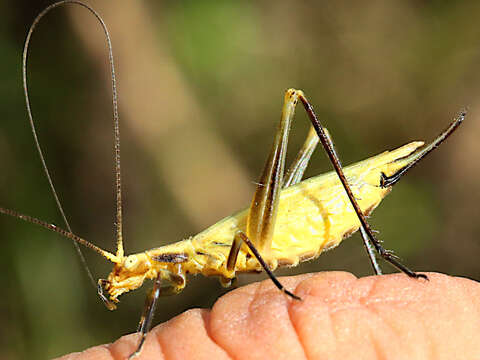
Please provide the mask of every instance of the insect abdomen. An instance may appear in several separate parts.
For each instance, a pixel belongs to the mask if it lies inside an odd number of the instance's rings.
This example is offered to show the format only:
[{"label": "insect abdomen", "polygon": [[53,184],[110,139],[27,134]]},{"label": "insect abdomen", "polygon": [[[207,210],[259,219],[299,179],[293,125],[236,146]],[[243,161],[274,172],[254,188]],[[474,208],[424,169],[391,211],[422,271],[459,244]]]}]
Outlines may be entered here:
[{"label": "insect abdomen", "polygon": [[[360,225],[359,221],[336,174],[331,172],[301,182],[283,190],[282,189],[272,245],[272,255],[279,265],[295,265],[302,261],[317,257],[324,251],[335,247],[345,238],[357,231]],[[346,177],[363,212],[368,215],[390,191],[391,187],[383,188],[379,185],[382,173],[388,176],[408,164],[410,160],[406,157],[424,143],[413,142],[398,149],[386,152],[344,168]],[[237,231],[245,231],[245,225],[248,208],[232,216],[226,218],[194,237],[192,241],[196,249],[210,255],[209,261],[217,267],[228,257],[229,248]],[[245,254],[240,254],[236,270],[241,272],[259,270],[259,264],[253,259],[244,259]]]}]

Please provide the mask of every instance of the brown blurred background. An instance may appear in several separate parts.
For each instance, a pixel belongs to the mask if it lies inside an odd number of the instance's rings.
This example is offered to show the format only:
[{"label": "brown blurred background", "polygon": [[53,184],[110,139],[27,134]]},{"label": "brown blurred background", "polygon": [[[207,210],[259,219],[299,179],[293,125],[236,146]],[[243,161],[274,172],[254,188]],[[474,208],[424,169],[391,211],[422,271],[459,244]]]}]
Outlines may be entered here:
[{"label": "brown blurred background", "polygon": [[[270,147],[280,113],[284,90],[289,87],[303,88],[332,133],[344,165],[418,139],[432,140],[464,105],[471,107],[467,121],[449,141],[403,180],[370,219],[388,248],[393,249],[415,270],[436,271],[480,279],[479,247],[480,113],[480,29],[478,22],[480,3],[465,1],[389,1],[351,2],[231,1],[135,2],[125,1],[89,1],[107,22],[112,38],[117,69],[121,126],[124,203],[124,235],[128,254],[184,239],[248,204]],[[104,35],[93,17],[83,8],[70,6],[53,11],[41,23],[33,37],[28,67],[33,111],[48,164],[74,232],[109,250],[113,249],[114,210],[111,99]],[[38,227],[0,216],[1,261],[0,334],[0,359],[53,357],[112,340],[135,330],[149,285],[122,298],[118,311],[108,312],[97,297],[77,259],[71,243]],[[36,14],[50,1],[6,1],[0,2],[0,115],[0,204],[63,226],[50,193],[29,131],[21,84],[21,53],[27,30]],[[327,270],[347,270],[361,277],[372,273],[358,234],[315,261],[279,273],[290,274]],[[215,279],[194,278],[176,298],[161,298],[155,322],[164,321],[191,307],[209,307],[224,291]],[[305,137],[309,124],[302,109],[298,109],[290,143],[291,158]],[[96,277],[106,277],[111,266],[92,252],[84,251]],[[331,170],[324,154],[317,151],[306,176]],[[262,279],[254,275],[240,277],[239,284]],[[385,272],[395,271],[382,262]]]}]

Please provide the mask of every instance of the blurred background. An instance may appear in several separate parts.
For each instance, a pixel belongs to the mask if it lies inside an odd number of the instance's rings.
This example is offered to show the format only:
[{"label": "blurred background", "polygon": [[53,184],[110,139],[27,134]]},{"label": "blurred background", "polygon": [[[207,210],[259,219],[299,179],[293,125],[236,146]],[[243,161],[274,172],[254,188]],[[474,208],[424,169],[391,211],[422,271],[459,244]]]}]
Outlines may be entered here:
[{"label": "blurred background", "polygon": [[[418,139],[430,140],[444,129],[464,104],[471,109],[465,124],[435,153],[403,179],[370,218],[386,245],[415,270],[441,272],[480,280],[479,244],[480,116],[480,29],[476,15],[480,13],[480,2],[412,1],[329,2],[253,1],[182,1],[89,1],[103,17],[111,33],[117,72],[121,126],[124,203],[124,235],[128,254],[181,240],[197,233],[227,215],[248,205],[270,147],[280,114],[284,90],[292,86],[304,90],[331,132],[345,165]],[[69,6],[47,14],[32,37],[28,71],[32,107],[46,159],[72,228],[77,234],[108,250],[114,250],[113,140],[110,80],[104,36],[95,19],[84,8]],[[49,358],[110,341],[135,330],[148,286],[123,296],[117,311],[107,312],[91,286],[70,242],[35,226],[0,215],[1,266],[0,329],[0,359]],[[63,226],[51,195],[28,127],[21,82],[21,54],[27,30],[37,13],[51,2],[7,0],[0,2],[0,117],[0,204]],[[279,271],[283,275],[330,270],[346,270],[363,277],[372,273],[358,233],[334,250],[300,267]],[[209,307],[225,291],[216,280],[197,276],[176,298],[161,298],[154,323],[165,321],[191,307]],[[299,108],[291,134],[289,159],[295,155],[307,132],[308,122],[303,110]],[[108,275],[112,266],[91,251],[84,252],[96,278]],[[316,152],[307,173],[308,177],[331,170],[323,151]],[[240,276],[239,284],[260,280],[262,275]],[[385,273],[396,271],[381,261]]]}]

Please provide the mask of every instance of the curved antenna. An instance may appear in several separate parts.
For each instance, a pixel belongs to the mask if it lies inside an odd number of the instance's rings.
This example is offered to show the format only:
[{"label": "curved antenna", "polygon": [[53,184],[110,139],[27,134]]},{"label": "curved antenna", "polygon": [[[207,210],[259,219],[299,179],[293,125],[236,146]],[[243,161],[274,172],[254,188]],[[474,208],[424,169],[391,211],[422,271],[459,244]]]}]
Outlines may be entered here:
[{"label": "curved antenna", "polygon": [[0,207],[0,213],[14,217],[33,224],[38,225],[52,231],[57,233],[64,237],[71,239],[76,245],[81,244],[88,248],[89,248],[96,252],[108,260],[114,263],[118,263],[122,260],[116,257],[115,255],[109,252],[104,250],[88,241],[76,235],[71,232],[56,226],[56,225],[46,222],[34,217],[17,212],[17,211]]},{"label": "curved antenna", "polygon": [[[23,77],[23,85],[27,111],[28,116],[35,144],[52,193],[63,220],[67,228],[69,233],[72,233],[71,228],[65,214],[46,164],[45,158],[39,142],[32,114],[28,92],[26,66],[27,68],[27,58],[30,39],[33,32],[41,19],[54,8],[68,4],[76,4],[85,8],[91,12],[99,22],[105,34],[108,48],[109,60],[111,71],[112,97],[113,109],[114,133],[115,163],[116,212],[116,225],[117,257],[123,257],[124,252],[123,248],[122,233],[122,211],[121,188],[120,155],[120,146],[119,123],[116,82],[112,48],[109,32],[103,20],[97,12],[88,5],[82,2],[74,0],[64,0],[50,5],[37,15],[32,24],[28,32],[25,42],[23,53],[22,73]],[[77,252],[86,271],[94,287],[98,287],[87,264],[83,254],[77,242],[74,238],[70,237],[73,241]]]}]

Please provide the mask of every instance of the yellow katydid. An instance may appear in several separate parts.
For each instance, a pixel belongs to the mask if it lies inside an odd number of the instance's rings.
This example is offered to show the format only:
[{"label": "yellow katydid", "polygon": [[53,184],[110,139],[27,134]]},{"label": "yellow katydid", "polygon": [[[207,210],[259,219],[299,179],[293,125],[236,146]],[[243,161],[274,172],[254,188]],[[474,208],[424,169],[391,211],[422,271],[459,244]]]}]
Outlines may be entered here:
[{"label": "yellow katydid", "polygon": [[[292,297],[297,297],[284,289],[271,272],[279,266],[295,266],[301,261],[317,257],[324,251],[332,248],[361,227],[365,243],[371,245],[385,258],[410,276],[417,277],[422,276],[411,271],[400,263],[391,253],[383,249],[372,233],[365,218],[381,201],[401,175],[442,142],[461,122],[466,114],[462,113],[425,149],[415,152],[424,143],[413,142],[393,151],[389,151],[350,166],[342,168],[329,137],[315,115],[311,106],[302,91],[291,89],[286,92],[280,125],[275,137],[274,144],[250,207],[224,219],[194,237],[172,244],[128,256],[124,254],[122,236],[118,118],[116,108],[114,112],[116,148],[117,214],[117,253],[110,253],[76,236],[72,232],[8,209],[0,208],[0,212],[39,224],[92,249],[114,263],[114,268],[107,279],[98,281],[98,292],[109,308],[113,309],[120,295],[140,287],[146,279],[155,280],[152,295],[145,309],[140,326],[142,337],[137,353],[149,328],[156,301],[160,294],[178,293],[186,286],[186,275],[200,273],[207,276],[219,276],[224,285],[230,283],[237,273],[266,270],[278,287]],[[289,171],[285,171],[285,157],[290,127],[298,101],[302,102],[312,122],[312,128],[302,149]],[[301,181],[303,174],[311,155],[320,139],[337,171]],[[52,5],[42,12],[35,21],[30,33],[40,18],[53,8],[66,3],[80,4],[93,12],[91,8],[79,1],[64,1]],[[375,260],[371,254],[370,259],[379,273]],[[114,103],[116,107],[116,93],[114,85]],[[27,38],[24,61],[28,44]],[[104,28],[109,43],[108,33]],[[109,298],[104,295],[105,290]]]}]

